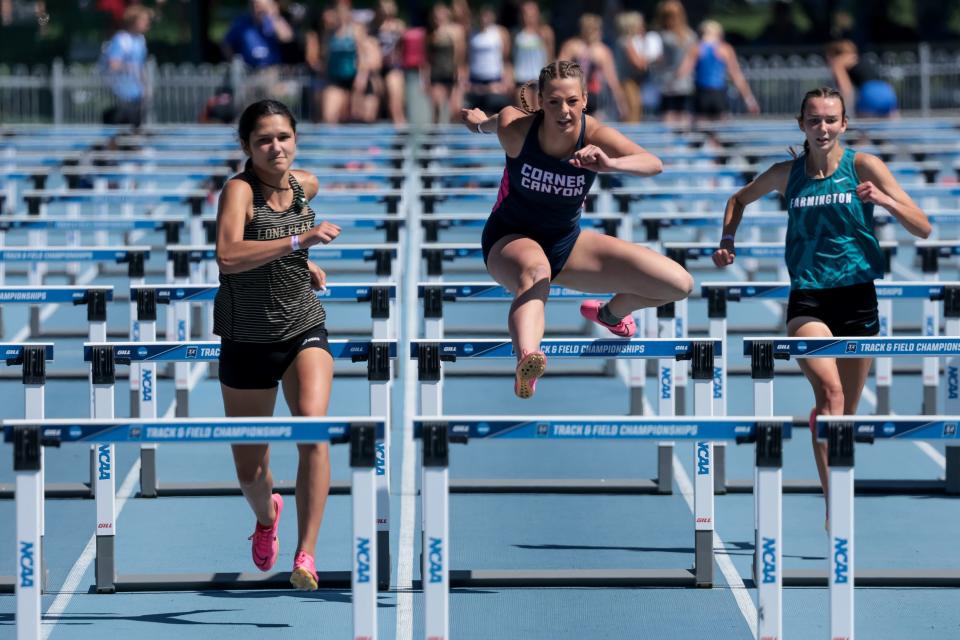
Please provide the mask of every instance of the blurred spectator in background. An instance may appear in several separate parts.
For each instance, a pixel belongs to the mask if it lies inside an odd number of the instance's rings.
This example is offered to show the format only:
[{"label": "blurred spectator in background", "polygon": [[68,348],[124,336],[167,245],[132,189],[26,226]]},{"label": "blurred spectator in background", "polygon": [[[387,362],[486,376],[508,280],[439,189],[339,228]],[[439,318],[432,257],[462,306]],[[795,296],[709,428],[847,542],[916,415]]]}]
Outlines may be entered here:
[{"label": "blurred spectator in background", "polygon": [[541,69],[554,59],[555,45],[554,33],[551,27],[543,23],[539,7],[535,0],[524,0],[519,7],[519,28],[513,36],[513,64],[514,80],[517,91],[525,83],[530,81],[537,82]]},{"label": "blurred spectator in background", "polygon": [[451,0],[450,7],[452,20],[460,26],[465,34],[469,34],[473,26],[473,13],[470,8],[468,0]]},{"label": "blurred spectator in background", "polygon": [[354,21],[349,0],[338,0],[333,8],[327,8],[320,15],[320,19],[313,30],[307,34],[305,55],[308,65],[322,77],[318,109],[322,122],[329,124],[345,122],[360,112],[360,105],[367,95],[370,70],[368,60],[371,48],[365,46],[368,35],[363,26]]},{"label": "blurred spectator in background", "polygon": [[358,71],[357,83],[361,88],[350,98],[350,106],[352,119],[357,122],[370,123],[377,121],[382,96],[386,93],[382,75],[383,61],[378,39],[365,30],[362,37],[358,41],[358,57],[362,62]]},{"label": "blurred spectator in background", "polygon": [[483,6],[480,10],[477,28],[470,36],[468,48],[469,82],[466,101],[468,108],[479,108],[489,115],[498,112],[511,103],[514,88],[513,73],[510,53],[511,39],[507,30],[496,22],[496,14],[492,6]]},{"label": "blurred spectator in background", "polygon": [[395,124],[402,124],[406,122],[404,106],[404,94],[405,88],[401,39],[406,29],[406,24],[397,16],[397,6],[395,0],[379,0],[372,30],[378,42],[381,61],[380,75],[382,79],[383,95],[391,121]]},{"label": "blurred spectator in background", "polygon": [[684,6],[677,0],[665,0],[657,6],[656,21],[663,45],[663,55],[657,72],[661,97],[661,112],[666,123],[685,123],[689,121],[689,115],[692,108],[693,80],[691,74],[679,75],[678,71],[689,51],[696,48],[697,36],[689,26]]},{"label": "blurred spectator in background", "polygon": [[854,104],[857,115],[863,117],[889,117],[897,115],[897,96],[891,84],[881,78],[879,70],[868,61],[860,59],[856,45],[851,40],[841,40],[828,44],[826,51],[826,59],[838,88],[847,105]]},{"label": "blurred spectator in background", "polygon": [[659,100],[655,85],[651,81],[650,69],[659,61],[663,53],[662,41],[658,33],[646,31],[643,15],[638,12],[625,12],[618,15],[617,24],[618,37],[614,51],[617,70],[622,81],[627,110],[624,121],[629,122],[638,122],[646,110],[654,111]]},{"label": "blurred spectator in background", "polygon": [[462,97],[459,81],[465,67],[466,57],[466,34],[459,24],[453,21],[450,8],[440,2],[431,7],[427,40],[427,68],[424,76],[429,80],[429,91],[433,109],[433,122],[451,121],[455,118],[459,119]]},{"label": "blurred spectator in background", "polygon": [[140,5],[134,5],[125,10],[123,16],[123,27],[104,45],[100,62],[114,98],[114,104],[103,112],[103,124],[128,124],[139,128],[143,119],[145,102],[148,97],[146,70],[147,49],[145,35],[149,31],[153,14],[151,10]]},{"label": "blurred spectator in background", "polygon": [[716,120],[722,118],[729,110],[727,95],[727,79],[728,75],[739,92],[748,112],[755,115],[759,113],[759,106],[747,82],[742,73],[733,47],[725,41],[722,27],[718,22],[711,20],[704,20],[699,27],[701,38],[698,45],[689,49],[687,55],[677,73],[678,77],[693,75],[695,88],[694,99],[694,112],[698,118]]},{"label": "blurred spectator in background", "polygon": [[602,41],[602,22],[600,16],[593,14],[585,14],[579,19],[580,35],[569,39],[563,44],[558,56],[559,59],[576,61],[582,69],[587,89],[588,96],[587,110],[596,117],[611,120],[624,117],[627,112],[627,105],[617,73],[612,52]]},{"label": "blurred spectator in background", "polygon": [[224,56],[228,61],[235,55],[241,56],[246,64],[253,69],[260,69],[279,64],[282,60],[283,44],[292,42],[294,38],[294,31],[280,13],[278,6],[274,0],[251,0],[249,13],[239,16],[231,25],[223,41]]}]

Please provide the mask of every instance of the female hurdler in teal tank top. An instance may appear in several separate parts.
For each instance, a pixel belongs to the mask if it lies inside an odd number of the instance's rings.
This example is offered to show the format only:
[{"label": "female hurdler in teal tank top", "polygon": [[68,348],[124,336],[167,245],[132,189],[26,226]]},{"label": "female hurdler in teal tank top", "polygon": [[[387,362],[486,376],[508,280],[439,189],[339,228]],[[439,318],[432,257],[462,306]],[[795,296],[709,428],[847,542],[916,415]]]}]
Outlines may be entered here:
[{"label": "female hurdler in teal tank top", "polygon": [[862,202],[855,192],[860,181],[854,166],[856,152],[847,147],[836,170],[829,176],[822,178],[811,178],[806,173],[806,153],[795,159],[791,168],[785,193],[788,215],[785,252],[786,263],[793,289],[824,289],[842,287],[872,281],[883,276],[883,255],[873,229],[874,204]]}]

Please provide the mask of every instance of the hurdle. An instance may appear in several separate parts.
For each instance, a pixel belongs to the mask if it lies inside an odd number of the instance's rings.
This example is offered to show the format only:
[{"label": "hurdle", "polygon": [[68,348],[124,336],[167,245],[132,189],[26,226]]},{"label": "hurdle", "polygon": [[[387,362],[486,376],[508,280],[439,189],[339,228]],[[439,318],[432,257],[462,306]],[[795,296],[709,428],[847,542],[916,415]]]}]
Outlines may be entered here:
[{"label": "hurdle", "polygon": [[[398,253],[398,245],[394,243],[373,243],[359,244],[339,243],[334,245],[317,245],[309,248],[310,260],[374,262],[377,281],[388,282],[395,272],[395,264]],[[179,260],[184,261],[189,265],[216,264],[216,250],[213,244],[202,244],[200,245],[182,245],[167,248],[169,261]],[[201,278],[199,266],[184,266],[182,262],[180,267],[168,272],[168,279],[173,279],[176,273],[187,273],[178,277],[190,279],[192,273],[194,278]]]},{"label": "hurdle", "polygon": [[47,262],[69,263],[74,262],[101,262],[127,263],[128,275],[132,280],[143,277],[145,272],[145,261],[150,255],[150,248],[145,246],[111,247],[0,247],[0,285],[5,285],[5,265],[9,262],[28,262],[28,285],[38,287],[43,285],[43,268]]},{"label": "hurdle", "polygon": [[[414,435],[422,441],[422,506],[424,526],[420,577],[424,594],[425,638],[449,639],[449,591],[451,587],[665,586],[672,587],[708,587],[712,585],[712,555],[708,579],[698,550],[695,569],[547,570],[456,570],[449,567],[452,543],[449,533],[449,444],[477,439],[580,440],[617,440],[628,441],[670,438],[695,441],[698,456],[705,441],[755,442],[762,501],[760,527],[766,559],[762,581],[758,583],[758,636],[762,638],[782,638],[782,516],[780,487],[782,462],[782,438],[790,438],[791,422],[789,418],[688,417],[658,418],[631,418],[619,416],[435,416],[414,418]],[[697,528],[696,541],[699,550],[701,539],[701,501],[709,496],[712,515],[712,492],[696,491]],[[702,485],[699,460],[695,486]],[[709,379],[698,380],[709,391]],[[709,397],[704,394],[704,402],[709,406]],[[712,529],[708,539],[712,548]]]},{"label": "hurdle", "polygon": [[[43,419],[45,410],[46,361],[54,361],[54,345],[50,343],[0,343],[0,353],[8,366],[21,366],[21,378],[24,390],[24,418],[29,419]],[[45,522],[43,506],[45,493],[50,490],[41,473],[38,491],[41,502],[39,529],[39,543],[36,547],[38,551],[35,559],[39,566],[34,566],[34,575],[38,574],[41,582],[41,591],[45,591],[47,573],[45,569],[43,540],[45,532]],[[0,576],[0,593],[13,593],[18,576]],[[12,485],[0,485],[0,498],[14,499],[16,483]],[[88,495],[88,490],[83,488]]]},{"label": "hurdle", "polygon": [[[960,337],[809,338],[757,337],[743,339],[743,354],[751,358],[754,383],[754,408],[757,416],[771,415],[773,411],[775,369],[774,362],[779,359],[822,357],[839,358],[855,358],[939,356],[950,356],[960,353]],[[948,570],[910,570],[872,569],[858,572],[857,582],[864,586],[912,586],[927,587],[960,586],[960,568]],[[828,584],[828,575],[823,571],[785,571],[783,583],[787,586],[823,586]],[[960,447],[948,447],[946,474],[943,491],[948,494],[957,494],[960,483]],[[851,467],[850,474],[841,478],[842,493],[849,493],[851,512],[854,487],[852,471],[852,449],[848,465],[835,465]],[[899,416],[881,416],[862,419],[871,424],[902,420]],[[942,432],[942,437],[956,439],[956,433]],[[935,416],[915,419],[928,422],[937,420]],[[888,436],[903,432],[895,428]],[[930,435],[930,430],[920,430],[916,432]],[[830,487],[839,486],[833,484],[833,472]],[[834,526],[832,511],[830,526]],[[852,520],[848,533],[852,534]],[[843,417],[847,422],[854,418]]]},{"label": "hurdle", "polygon": [[[421,225],[423,232],[423,240],[427,243],[437,243],[439,239],[439,231],[457,228],[465,228],[473,230],[483,230],[490,213],[465,213],[463,214],[434,214],[421,218]],[[593,229],[611,236],[617,236],[623,220],[622,215],[593,213],[580,216],[579,223],[581,227]]]},{"label": "hurdle", "polygon": [[[669,379],[676,360],[689,360],[693,363],[694,393],[694,409],[698,417],[712,415],[711,385],[714,355],[720,352],[721,346],[719,341],[610,339],[587,340],[543,339],[540,348],[546,356],[561,358],[626,358],[657,359],[662,378]],[[442,415],[442,362],[453,362],[461,358],[515,358],[511,341],[478,339],[474,340],[410,340],[410,357],[417,360],[420,414],[424,416]],[[698,441],[695,448],[696,481],[695,486],[695,565],[694,578],[697,585],[710,586],[713,582],[714,480],[713,443]],[[577,493],[587,484],[592,492],[602,492],[610,483],[603,479],[592,481],[532,480],[463,480],[458,483],[460,492],[534,492]],[[671,493],[673,448],[666,454],[662,444],[658,451],[658,476],[656,480],[637,479],[617,481],[608,491],[628,491],[632,493]],[[661,392],[661,407],[668,416],[674,405],[667,392],[665,400]],[[671,572],[671,581],[679,574]]]},{"label": "hurdle", "polygon": [[[875,578],[871,572],[855,569],[854,502],[854,459],[855,443],[871,444],[877,439],[901,439],[935,441],[953,441],[957,439],[960,416],[925,416],[909,417],[888,415],[865,418],[850,416],[817,416],[817,437],[828,444],[829,481],[831,489],[828,500],[830,526],[828,552],[830,560],[829,574],[830,604],[830,634],[832,638],[854,638],[854,585],[875,586]],[[960,587],[960,568],[929,571],[923,579],[910,570],[890,571],[889,586],[912,587],[923,586]]]},{"label": "hurdle", "polygon": [[[373,579],[379,567],[378,549],[370,543],[376,530],[375,459],[375,440],[385,433],[384,418],[364,417],[337,418],[265,418],[119,421],[115,420],[6,420],[2,422],[5,441],[14,444],[14,468],[17,474],[17,567],[21,568],[16,584],[17,640],[39,640],[41,628],[40,588],[36,577],[36,549],[40,548],[42,447],[79,442],[101,442],[101,468],[98,478],[98,485],[113,488],[112,455],[103,456],[118,442],[153,442],[176,443],[216,442],[221,443],[312,442],[349,443],[352,481],[352,556],[350,572],[319,572],[319,584],[324,588],[352,588],[354,637],[377,638],[377,588]],[[239,573],[215,573],[211,574],[168,574],[166,587],[190,590],[209,588],[274,588],[289,585],[289,573],[275,573],[263,575]],[[123,583],[115,576],[113,565],[99,565],[101,541],[113,538],[116,523],[110,522],[111,536],[97,536],[97,589],[99,593],[113,592],[119,587],[129,590],[156,590],[160,583],[147,576],[131,576]]]},{"label": "hurdle", "polygon": [[[479,189],[471,188],[421,189],[418,194],[424,215],[437,213],[437,204],[453,199],[459,202],[488,202],[492,205],[496,198],[497,189],[495,188]],[[598,191],[596,186],[585,194],[584,205],[584,211],[589,212],[596,211]],[[501,163],[503,158],[502,154],[498,157]]]},{"label": "hurdle", "polygon": [[[712,242],[667,242],[663,244],[664,254],[682,266],[687,267],[687,261],[711,257],[718,245]],[[737,244],[737,253],[742,257],[750,259],[776,258],[783,260],[785,247],[783,242],[751,242]],[[683,300],[676,304],[676,337],[683,337],[687,335],[688,319],[688,300]],[[892,258],[897,252],[897,243],[890,241],[879,242],[885,258],[884,272],[889,274]],[[678,368],[678,402],[685,403],[685,390],[687,379],[685,366]],[[786,266],[780,261],[777,268],[783,277],[786,277]]]},{"label": "hurdle", "polygon": [[[84,343],[84,359],[91,366],[91,416],[96,419],[114,420],[115,368],[118,364],[140,363],[144,372],[157,362],[209,362],[219,359],[220,342],[172,342]],[[371,411],[387,420],[390,415],[390,361],[396,358],[396,341],[330,340],[329,345],[333,358],[367,363]],[[97,589],[112,591],[122,580],[112,581],[114,559],[115,489],[112,482],[103,483],[103,473],[99,473],[95,482],[96,509],[98,514],[96,567]],[[385,589],[389,587],[389,487],[391,434],[388,428],[376,442],[377,543],[378,552],[385,562],[381,564],[377,582]],[[175,483],[161,484],[157,476],[157,442],[147,442],[141,449],[141,483],[144,498],[167,495],[240,495],[237,482],[198,484]],[[152,392],[146,400],[141,399],[141,418],[157,419],[157,394]],[[107,465],[114,457],[113,444],[100,444],[97,448],[100,468],[106,455]],[[350,489],[342,483],[331,483],[331,493],[345,493]],[[292,483],[276,483],[279,492],[293,492]],[[214,581],[209,588],[224,588],[220,582]],[[167,582],[160,577],[155,584],[167,587]],[[120,586],[121,590],[129,588],[125,583]]]},{"label": "hurdle", "polygon": [[[189,327],[190,319],[185,306],[191,302],[213,303],[219,285],[204,285],[152,284],[131,287],[131,299],[133,303],[136,331],[132,331],[130,337],[132,341],[154,342],[156,338],[157,304],[174,305],[178,325],[177,334],[183,336],[191,334]],[[372,321],[372,336],[374,340],[395,340],[397,336],[395,314],[396,284],[365,284],[341,283],[331,285],[316,294],[319,300],[369,302]],[[156,378],[155,365],[143,365],[152,369],[148,372],[140,369],[141,365],[131,361],[130,392],[131,417],[139,417],[141,402],[149,401]],[[177,418],[189,416],[189,368],[183,368],[175,377]],[[154,482],[141,482],[141,496],[152,498],[156,491]],[[213,341],[212,314],[207,307],[207,323],[204,329],[204,339]],[[150,460],[142,458],[142,469],[152,467]],[[218,366],[218,361],[209,361],[208,366],[212,369]],[[389,416],[389,402],[381,414]]]}]

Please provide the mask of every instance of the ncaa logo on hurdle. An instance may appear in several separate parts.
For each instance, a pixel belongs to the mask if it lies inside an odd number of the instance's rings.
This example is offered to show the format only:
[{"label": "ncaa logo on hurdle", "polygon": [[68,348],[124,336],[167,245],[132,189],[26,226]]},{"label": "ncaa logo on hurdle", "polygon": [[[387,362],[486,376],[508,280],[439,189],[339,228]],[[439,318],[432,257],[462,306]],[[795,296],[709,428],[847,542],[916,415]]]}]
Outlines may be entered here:
[{"label": "ncaa logo on hurdle", "polygon": [[110,444],[103,444],[98,446],[98,468],[99,480],[109,480],[111,476],[111,466]]},{"label": "ncaa logo on hurdle", "polygon": [[776,583],[777,568],[776,561],[776,538],[764,537],[762,545],[762,560],[763,564],[762,573],[762,582],[765,584],[771,584]]},{"label": "ncaa logo on hurdle", "polygon": [[26,541],[20,541],[19,548],[19,587],[24,588],[31,588],[35,586],[34,577],[34,544]]},{"label": "ncaa logo on hurdle", "polygon": [[145,358],[148,354],[148,349],[145,347],[140,347],[137,349],[137,353],[138,357]]},{"label": "ncaa logo on hurdle", "polygon": [[429,553],[428,557],[429,567],[429,583],[442,583],[443,579],[443,543],[442,538],[431,537],[429,543]]},{"label": "ncaa logo on hurdle", "polygon": [[834,537],[834,584],[846,584],[849,580],[849,545],[848,538]]},{"label": "ncaa logo on hurdle", "polygon": [[708,475],[710,472],[710,448],[709,443],[701,442],[697,444],[697,475]]},{"label": "ncaa logo on hurdle", "polygon": [[370,583],[370,538],[357,536],[356,541],[356,552],[355,556],[356,560],[357,583]]},{"label": "ncaa logo on hurdle", "polygon": [[857,351],[857,343],[855,342],[847,342],[846,345],[846,350],[845,348],[846,353],[856,353]]},{"label": "ncaa logo on hurdle", "polygon": [[194,346],[186,347],[185,357],[193,359],[197,358],[198,352],[198,347]]}]

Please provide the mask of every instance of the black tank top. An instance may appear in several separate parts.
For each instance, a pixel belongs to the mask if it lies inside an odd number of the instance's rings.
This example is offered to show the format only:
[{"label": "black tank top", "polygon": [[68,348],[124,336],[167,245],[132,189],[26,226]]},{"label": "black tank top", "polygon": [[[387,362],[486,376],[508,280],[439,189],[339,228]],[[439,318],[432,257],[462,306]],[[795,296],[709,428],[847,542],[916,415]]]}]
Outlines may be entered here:
[{"label": "black tank top", "polygon": [[[534,117],[520,153],[516,158],[506,157],[506,164],[493,213],[516,225],[550,233],[568,231],[578,223],[584,202],[596,176],[595,172],[569,165],[568,159],[559,159],[546,154],[539,145],[538,132],[544,113],[540,111]],[[586,116],[582,115],[581,130],[576,149],[584,147]]]},{"label": "black tank top", "polygon": [[[301,249],[252,269],[237,273],[219,275],[220,285],[214,304],[214,332],[224,338],[240,342],[269,343],[288,339],[325,322],[325,311],[312,288],[307,261],[308,249]],[[314,225],[314,213],[307,203],[302,187],[293,175],[289,173],[289,183],[293,190],[293,202],[289,208],[279,212],[275,211],[265,202],[257,178],[244,172],[236,177],[250,184],[253,194],[253,219],[244,226],[243,240],[264,241],[287,237],[307,231]]]}]

